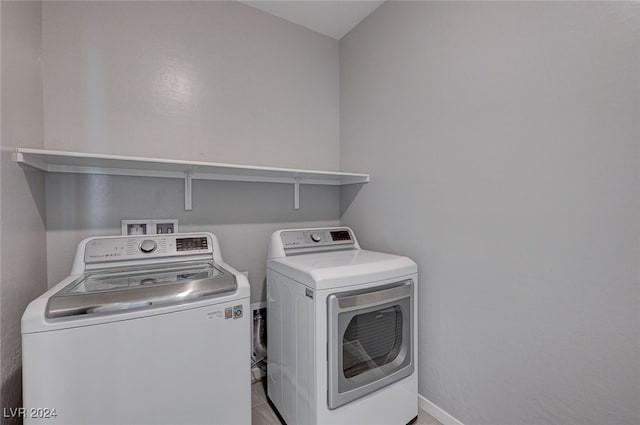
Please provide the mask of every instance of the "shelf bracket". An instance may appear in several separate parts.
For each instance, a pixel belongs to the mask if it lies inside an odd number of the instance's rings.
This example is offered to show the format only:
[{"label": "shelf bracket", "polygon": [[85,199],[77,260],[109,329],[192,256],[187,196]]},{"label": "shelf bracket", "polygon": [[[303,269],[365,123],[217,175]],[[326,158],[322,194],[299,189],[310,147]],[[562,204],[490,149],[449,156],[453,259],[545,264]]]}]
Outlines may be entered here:
[{"label": "shelf bracket", "polygon": [[192,209],[192,176],[191,172],[186,172],[184,173],[185,195],[185,210],[187,211],[191,211]]},{"label": "shelf bracket", "polygon": [[299,210],[300,206],[300,187],[299,178],[294,178],[294,208],[295,210]]}]

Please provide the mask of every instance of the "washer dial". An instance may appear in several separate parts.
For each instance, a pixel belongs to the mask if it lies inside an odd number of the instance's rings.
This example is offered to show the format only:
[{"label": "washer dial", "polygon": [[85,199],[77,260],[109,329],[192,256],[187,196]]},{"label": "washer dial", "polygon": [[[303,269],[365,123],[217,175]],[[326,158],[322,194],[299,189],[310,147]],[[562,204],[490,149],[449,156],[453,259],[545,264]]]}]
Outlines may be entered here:
[{"label": "washer dial", "polygon": [[144,253],[150,253],[156,250],[157,246],[156,242],[148,239],[143,241],[140,245],[140,251]]}]

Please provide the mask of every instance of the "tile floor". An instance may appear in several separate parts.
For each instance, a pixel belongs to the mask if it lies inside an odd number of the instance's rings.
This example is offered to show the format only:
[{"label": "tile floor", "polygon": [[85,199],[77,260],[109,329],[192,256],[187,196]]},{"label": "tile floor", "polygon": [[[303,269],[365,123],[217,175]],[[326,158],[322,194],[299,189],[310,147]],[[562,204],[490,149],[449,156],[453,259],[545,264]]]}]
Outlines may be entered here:
[{"label": "tile floor", "polygon": [[[281,425],[280,421],[268,402],[265,392],[265,384],[262,380],[252,384],[252,425]],[[443,425],[422,409],[420,409],[417,421],[411,425]]]}]

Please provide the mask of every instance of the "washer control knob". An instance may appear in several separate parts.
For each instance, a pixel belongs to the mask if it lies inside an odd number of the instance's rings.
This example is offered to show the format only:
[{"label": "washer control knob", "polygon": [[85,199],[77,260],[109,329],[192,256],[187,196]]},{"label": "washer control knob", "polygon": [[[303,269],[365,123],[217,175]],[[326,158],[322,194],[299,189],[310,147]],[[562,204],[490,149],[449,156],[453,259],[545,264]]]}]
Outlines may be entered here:
[{"label": "washer control knob", "polygon": [[321,241],[321,236],[317,234],[311,232],[310,237],[312,241],[317,243]]},{"label": "washer control knob", "polygon": [[154,252],[157,247],[157,245],[155,241],[147,239],[142,242],[140,246],[140,251],[144,253],[149,253]]}]

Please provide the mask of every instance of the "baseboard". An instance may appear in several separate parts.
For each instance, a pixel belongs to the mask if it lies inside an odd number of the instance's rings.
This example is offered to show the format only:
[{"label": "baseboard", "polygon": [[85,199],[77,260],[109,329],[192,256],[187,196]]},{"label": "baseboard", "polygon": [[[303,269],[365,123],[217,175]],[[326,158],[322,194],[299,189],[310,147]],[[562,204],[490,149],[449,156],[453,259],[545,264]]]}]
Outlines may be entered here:
[{"label": "baseboard", "polygon": [[424,410],[436,419],[443,425],[464,425],[463,423],[441,408],[423,396],[419,394],[418,396],[419,404],[420,408]]}]

